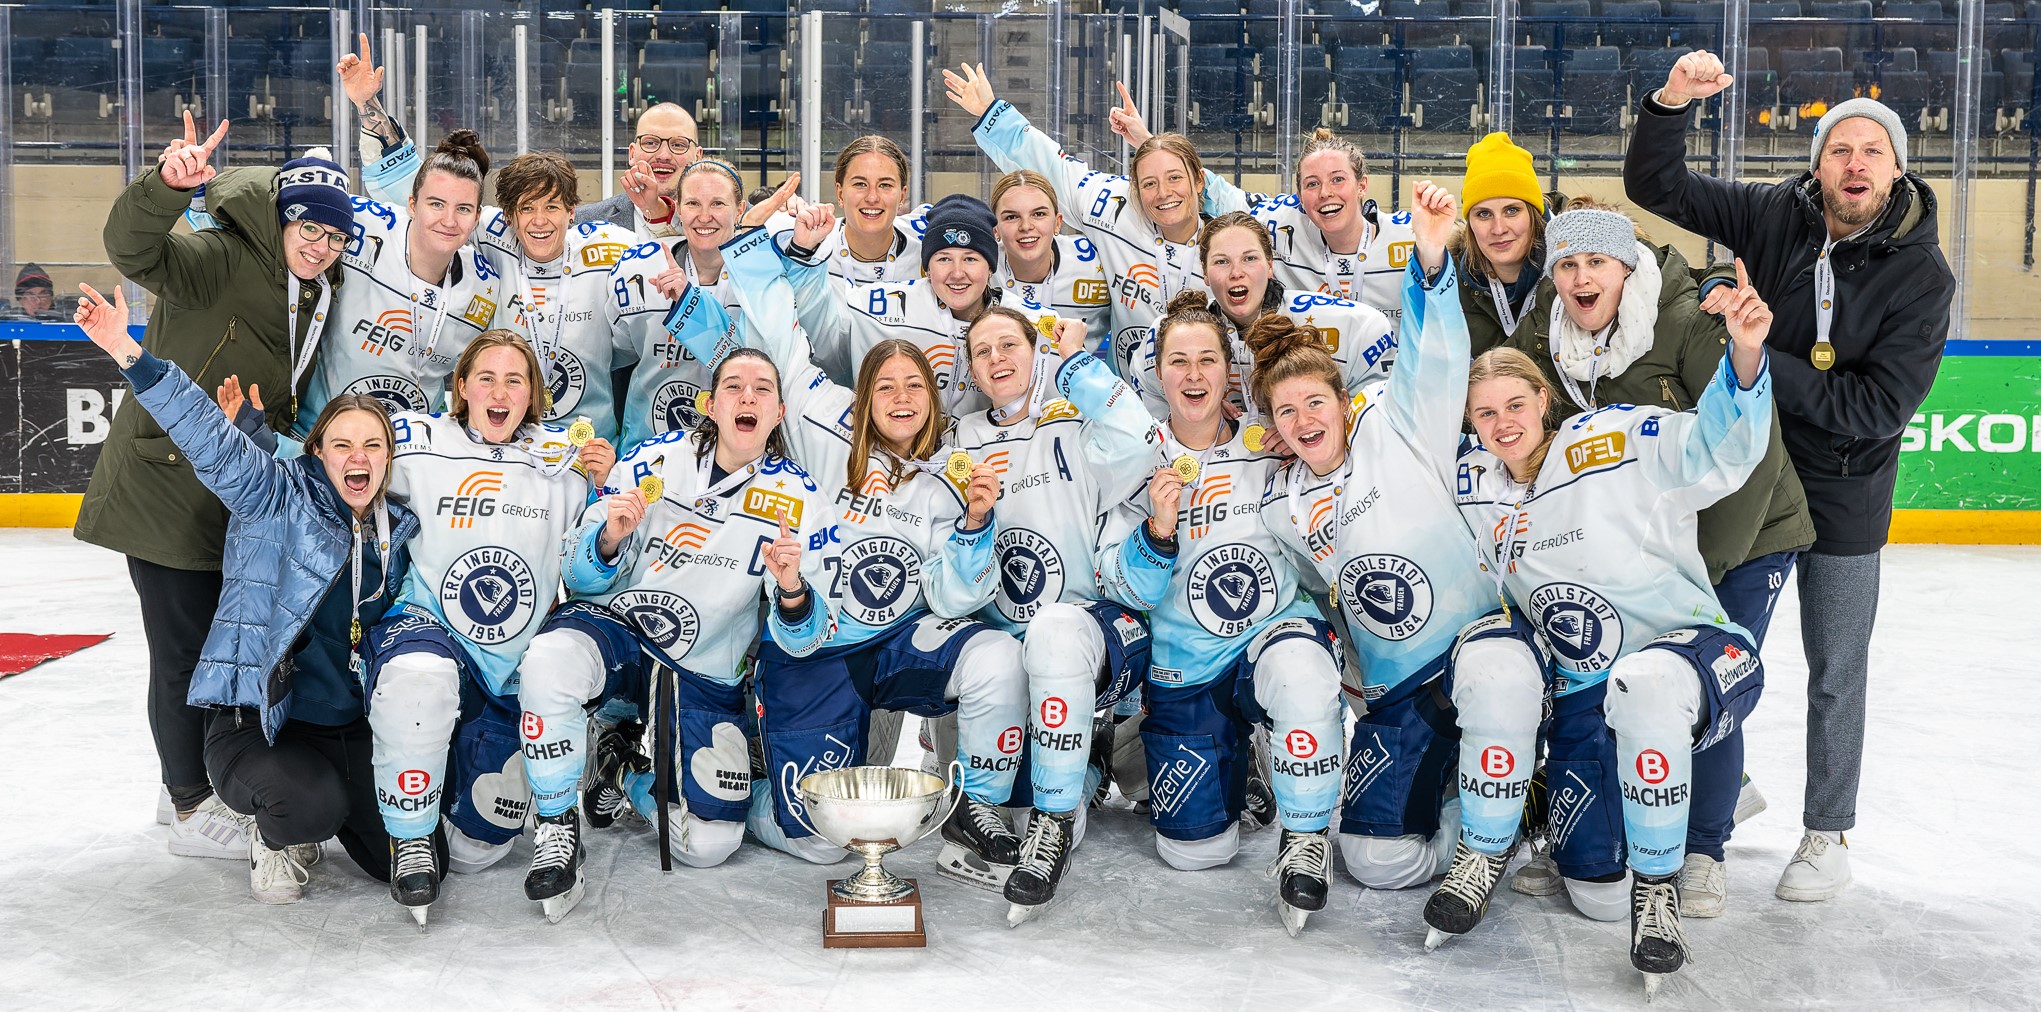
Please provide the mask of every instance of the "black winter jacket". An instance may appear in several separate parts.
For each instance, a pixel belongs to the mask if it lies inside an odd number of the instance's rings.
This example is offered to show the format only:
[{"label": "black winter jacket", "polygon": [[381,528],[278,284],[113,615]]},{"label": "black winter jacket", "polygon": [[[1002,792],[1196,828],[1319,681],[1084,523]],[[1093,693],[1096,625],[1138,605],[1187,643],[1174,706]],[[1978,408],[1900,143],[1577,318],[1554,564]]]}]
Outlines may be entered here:
[{"label": "black winter jacket", "polygon": [[1891,202],[1869,230],[1833,249],[1837,304],[1829,339],[1836,355],[1832,369],[1818,370],[1809,359],[1816,340],[1814,265],[1828,234],[1813,173],[1777,183],[1729,183],[1685,168],[1687,110],[1667,110],[1646,96],[1624,165],[1627,196],[1638,205],[1737,252],[1775,316],[1767,342],[1776,400],[1787,449],[1803,483],[1817,534],[1813,551],[1838,555],[1863,555],[1881,549],[1889,532],[1901,434],[1934,382],[1950,323],[1953,276],[1938,243],[1934,196],[1924,180],[1908,172],[1894,186]]}]

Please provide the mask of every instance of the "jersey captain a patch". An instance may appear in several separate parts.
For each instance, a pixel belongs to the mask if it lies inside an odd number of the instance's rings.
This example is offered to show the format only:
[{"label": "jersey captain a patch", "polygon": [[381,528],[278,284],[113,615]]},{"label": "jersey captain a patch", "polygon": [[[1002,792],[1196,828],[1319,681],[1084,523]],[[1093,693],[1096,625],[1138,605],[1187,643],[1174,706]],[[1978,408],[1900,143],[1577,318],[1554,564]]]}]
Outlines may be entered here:
[{"label": "jersey captain a patch", "polygon": [[1061,600],[1064,581],[1064,566],[1056,547],[1039,533],[1023,528],[1001,530],[997,538],[995,551],[999,562],[999,583],[996,595],[996,606],[1012,622],[1024,623],[1030,620],[1043,604]]},{"label": "jersey captain a patch", "polygon": [[1422,569],[1412,560],[1397,555],[1377,553],[1357,556],[1343,567],[1340,576],[1341,597],[1348,617],[1376,636],[1386,640],[1399,641],[1407,639],[1422,630],[1430,617],[1433,605],[1432,584]]},{"label": "jersey captain a patch", "polygon": [[1561,667],[1579,673],[1592,673],[1607,670],[1613,663],[1623,643],[1622,621],[1615,607],[1598,593],[1582,585],[1562,582],[1545,584],[1533,591],[1528,602],[1537,627],[1544,632]]},{"label": "jersey captain a patch", "polygon": [[494,546],[474,549],[457,559],[449,568],[439,590],[442,609],[452,630],[475,643],[486,645],[509,641],[528,625],[537,607],[536,583],[531,567],[514,551]]}]

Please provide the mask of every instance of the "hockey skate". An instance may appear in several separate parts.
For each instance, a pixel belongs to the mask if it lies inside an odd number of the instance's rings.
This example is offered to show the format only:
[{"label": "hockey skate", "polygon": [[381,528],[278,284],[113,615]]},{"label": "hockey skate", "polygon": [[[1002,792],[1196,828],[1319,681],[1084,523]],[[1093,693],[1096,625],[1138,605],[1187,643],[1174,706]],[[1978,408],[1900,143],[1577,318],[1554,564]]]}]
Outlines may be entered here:
[{"label": "hockey skate", "polygon": [[1515,842],[1501,855],[1492,857],[1473,850],[1463,842],[1458,843],[1452,864],[1443,880],[1426,903],[1424,915],[1428,930],[1425,946],[1427,952],[1433,951],[1453,937],[1471,932],[1482,920],[1503,873],[1517,849]]},{"label": "hockey skate", "polygon": [[938,857],[938,870],[944,875],[990,890],[1003,890],[1019,859],[1020,841],[1002,818],[998,807],[966,796],[957,805],[941,830],[944,845]]},{"label": "hockey skate", "polygon": [[583,867],[585,850],[580,841],[578,810],[570,808],[557,816],[537,816],[532,864],[525,880],[524,891],[528,898],[539,903],[549,923],[557,923],[571,911],[583,895],[584,887]]},{"label": "hockey skate", "polygon": [[429,907],[436,901],[439,885],[438,859],[431,836],[390,841],[390,886],[392,898],[408,911],[421,929],[427,924]]},{"label": "hockey skate", "polygon": [[1088,762],[1088,776],[1096,776],[1096,785],[1091,793],[1090,806],[1103,809],[1112,791],[1114,743],[1114,725],[1111,712],[1107,711],[1095,717],[1092,730],[1092,745]]},{"label": "hockey skate", "polygon": [[605,829],[620,820],[644,822],[632,806],[624,785],[626,776],[651,772],[653,762],[638,749],[644,733],[644,725],[635,721],[626,721],[598,732],[592,753],[595,757],[590,767],[590,776],[582,792],[582,808],[587,826],[593,829]]},{"label": "hockey skate", "polygon": [[1268,733],[1265,728],[1257,728],[1252,735],[1250,750],[1251,759],[1245,789],[1245,806],[1240,823],[1242,832],[1253,832],[1274,822],[1278,814],[1276,801],[1271,785]]},{"label": "hockey skate", "polygon": [[1018,926],[1033,917],[1053,901],[1061,878],[1067,867],[1075,828],[1073,813],[1048,813],[1037,811],[1033,817],[1020,851],[1019,863],[1004,883],[1004,894],[1010,905],[1007,919],[1010,926]]},{"label": "hockey skate", "polygon": [[1329,836],[1326,830],[1309,833],[1294,832],[1286,828],[1282,830],[1278,857],[1271,870],[1278,879],[1281,917],[1286,931],[1293,938],[1299,935],[1309,915],[1324,908],[1328,895]]},{"label": "hockey skate", "polygon": [[1668,975],[1678,971],[1690,958],[1689,948],[1681,927],[1678,877],[1676,873],[1659,876],[1633,875],[1631,889],[1632,965],[1644,975],[1646,1001],[1652,1000]]}]

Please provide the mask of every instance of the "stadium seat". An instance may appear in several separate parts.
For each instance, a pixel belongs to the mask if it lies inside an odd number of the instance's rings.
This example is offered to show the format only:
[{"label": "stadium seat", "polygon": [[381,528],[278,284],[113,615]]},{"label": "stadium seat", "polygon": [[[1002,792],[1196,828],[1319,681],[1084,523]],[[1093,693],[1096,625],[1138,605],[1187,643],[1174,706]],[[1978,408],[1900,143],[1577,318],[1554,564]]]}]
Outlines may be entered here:
[{"label": "stadium seat", "polygon": [[1675,0],[1668,5],[1669,45],[1718,51],[1725,17],[1725,5],[1723,0]]},{"label": "stadium seat", "polygon": [[1379,46],[1348,45],[1334,53],[1334,77],[1336,100],[1342,108],[1346,125],[1350,128],[1370,132],[1383,129],[1385,123],[1402,115],[1404,102],[1402,69],[1395,49]]},{"label": "stadium seat", "polygon": [[1842,31],[1844,39],[1842,44],[1846,51],[1857,51],[1871,46],[1873,42],[1872,7],[1870,0],[1829,0],[1807,4],[1806,16],[1830,23],[1812,27],[1808,40],[1809,44],[1836,44],[1838,29],[1835,24],[1847,25]]},{"label": "stadium seat", "polygon": [[1554,107],[1556,88],[1552,65],[1547,60],[1547,47],[1540,45],[1520,45],[1513,47],[1512,98],[1515,121],[1519,128],[1527,125],[1546,126],[1557,111]]},{"label": "stadium seat", "polygon": [[1414,50],[1412,56],[1410,101],[1418,128],[1435,132],[1468,130],[1472,128],[1480,90],[1480,74],[1474,65],[1472,48],[1466,45],[1453,45]]},{"label": "stadium seat", "polygon": [[1801,4],[1796,0],[1759,0],[1748,4],[1748,20],[1750,24],[1757,25],[1788,18],[1798,18],[1804,16]]},{"label": "stadium seat", "polygon": [[1237,46],[1243,43],[1241,12],[1238,0],[1181,0],[1178,10],[1189,22],[1190,43],[1194,46]]},{"label": "stadium seat", "polygon": [[[1955,84],[1959,66],[1955,51],[1933,50],[1926,53],[1927,67],[1933,91],[1933,102],[1938,116],[1946,121],[1943,129],[1953,130],[1955,126]],[[1987,67],[1981,74],[1978,100],[1980,129],[1993,130],[2004,116],[2005,94],[2005,75],[2001,70]]]},{"label": "stadium seat", "polygon": [[1811,132],[1819,116],[1829,108],[1855,95],[1856,87],[1855,75],[1843,69],[1842,51],[1835,46],[1815,49],[1779,51],[1780,66],[1779,103],[1789,111],[1797,114],[1797,121],[1789,116],[1789,122],[1803,132]]},{"label": "stadium seat", "polygon": [[1612,45],[1577,49],[1571,61],[1563,68],[1561,100],[1571,111],[1571,130],[1577,133],[1606,134],[1620,131],[1628,114],[1627,90],[1630,74],[1622,67],[1620,50]]},{"label": "stadium seat", "polygon": [[1875,97],[1895,111],[1909,131],[1927,132],[1935,128],[1932,84],[1928,74],[1919,68],[1917,51],[1909,46],[1887,50],[1863,53],[1860,63],[1865,69],[1865,94]]},{"label": "stadium seat", "polygon": [[1603,45],[1631,48],[1659,49],[1666,45],[1668,27],[1658,0],[1607,0],[1602,7],[1600,26],[1600,38]]},{"label": "stadium seat", "polygon": [[638,69],[639,97],[644,104],[673,101],[692,112],[708,98],[708,85],[711,75],[709,47],[706,43],[694,41],[655,40],[646,42],[641,52],[642,61]]}]

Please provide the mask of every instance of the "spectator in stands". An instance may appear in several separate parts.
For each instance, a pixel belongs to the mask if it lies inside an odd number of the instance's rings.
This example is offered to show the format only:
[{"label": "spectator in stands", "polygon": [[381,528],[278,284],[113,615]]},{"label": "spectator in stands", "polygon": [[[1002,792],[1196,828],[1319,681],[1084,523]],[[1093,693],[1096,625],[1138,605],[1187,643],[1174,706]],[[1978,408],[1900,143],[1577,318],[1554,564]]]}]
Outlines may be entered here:
[{"label": "spectator in stands", "polygon": [[1880,552],[1888,536],[1901,433],[1934,381],[1949,326],[1954,277],[1938,245],[1935,196],[1922,178],[1907,171],[1907,138],[1899,117],[1875,99],[1852,99],[1832,107],[1817,124],[1807,173],[1774,184],[1730,183],[1685,168],[1689,105],[1733,85],[1718,56],[1699,50],[1679,58],[1661,89],[1640,98],[1639,121],[1626,156],[1625,183],[1630,199],[1682,227],[1738,251],[1758,292],[1777,314],[1767,341],[1783,437],[1809,499],[1817,540],[1799,563],[1802,636],[1810,673],[1804,835],[1775,891],[1782,900],[1819,901],[1837,896],[1851,881],[1844,831],[1854,827],[1863,743],[1869,647],[1877,607]]},{"label": "spectator in stands", "polygon": [[55,310],[53,282],[47,272],[37,264],[30,263],[23,266],[18,274],[14,291],[13,315],[29,319],[61,319]]},{"label": "spectator in stands", "polygon": [[[187,112],[184,135],[120,194],[109,213],[102,239],[113,267],[157,297],[142,345],[210,390],[232,375],[269,392],[269,421],[280,433],[290,431],[295,415],[294,381],[311,359],[353,219],[346,174],[329,159],[305,157],[276,168],[246,167],[215,174],[209,159],[228,128],[225,121],[202,144]],[[215,797],[203,761],[205,713],[186,704],[189,685],[221,593],[228,510],[197,478],[190,461],[134,397],[120,404],[85,494],[75,530],[78,539],[124,553],[137,595],[150,657],[148,710],[172,818],[159,807],[158,818],[170,822],[169,849],[176,854],[248,860],[247,820]],[[202,184],[217,227],[178,235],[171,231]]]}]

